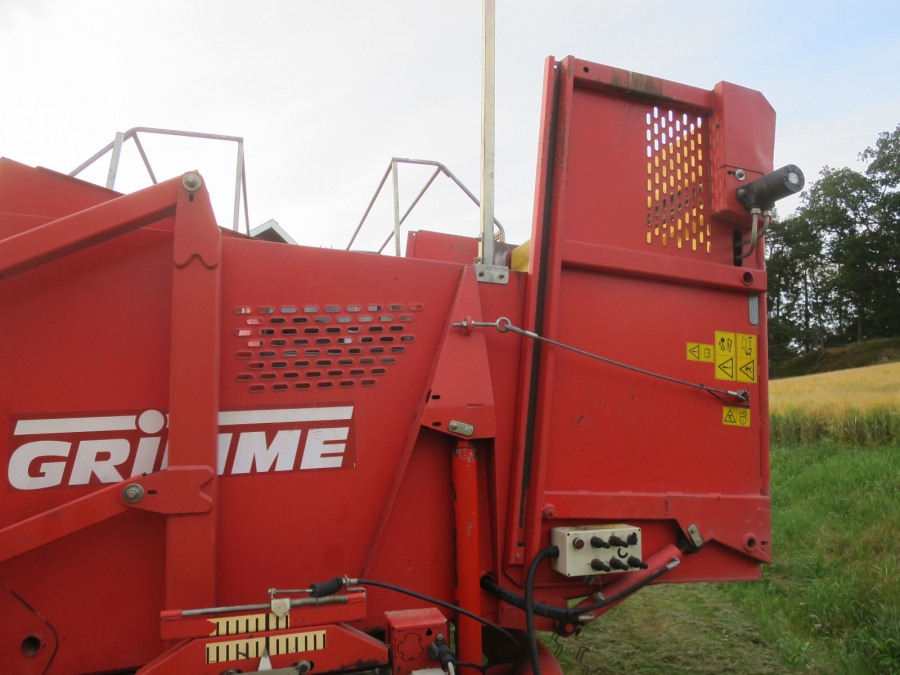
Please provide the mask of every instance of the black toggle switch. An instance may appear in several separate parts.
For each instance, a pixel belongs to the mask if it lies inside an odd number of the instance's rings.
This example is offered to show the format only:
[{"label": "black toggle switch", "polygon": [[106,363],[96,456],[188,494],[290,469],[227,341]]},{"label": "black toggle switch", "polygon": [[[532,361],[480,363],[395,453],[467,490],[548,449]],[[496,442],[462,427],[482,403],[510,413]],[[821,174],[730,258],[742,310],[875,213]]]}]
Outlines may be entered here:
[{"label": "black toggle switch", "polygon": [[632,533],[628,535],[627,540],[628,544],[631,545],[637,545],[638,541],[638,536],[636,532],[632,532]]},{"label": "black toggle switch", "polygon": [[611,558],[609,562],[610,567],[619,570],[627,571],[630,568],[623,562],[617,558]]},{"label": "black toggle switch", "polygon": [[597,536],[592,536],[590,542],[592,547],[597,548],[609,548],[610,544],[601,538]]},{"label": "black toggle switch", "polygon": [[616,535],[609,536],[609,543],[614,546],[619,547],[626,547],[630,544]]},{"label": "black toggle switch", "polygon": [[648,565],[636,557],[634,556],[630,556],[627,561],[630,568],[648,569]]},{"label": "black toggle switch", "polygon": [[591,568],[596,571],[610,572],[611,570],[610,566],[598,559],[593,559],[591,562]]}]

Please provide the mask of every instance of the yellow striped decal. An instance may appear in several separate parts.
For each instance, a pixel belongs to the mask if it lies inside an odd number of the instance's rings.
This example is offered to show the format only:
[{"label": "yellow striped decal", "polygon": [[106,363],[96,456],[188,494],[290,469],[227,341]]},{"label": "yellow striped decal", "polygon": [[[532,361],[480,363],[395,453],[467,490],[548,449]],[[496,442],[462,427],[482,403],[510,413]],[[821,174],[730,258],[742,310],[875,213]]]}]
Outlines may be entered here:
[{"label": "yellow striped decal", "polygon": [[212,637],[235,635],[258,632],[277,630],[289,628],[289,614],[279,619],[274,613],[268,613],[209,619],[212,622],[216,624],[216,629],[209,634]]},{"label": "yellow striped decal", "polygon": [[302,633],[242,639],[227,641],[214,642],[206,644],[206,662],[210,664],[243,659],[260,658],[267,649],[269,656],[321,650],[326,649],[326,630],[320,630]]}]

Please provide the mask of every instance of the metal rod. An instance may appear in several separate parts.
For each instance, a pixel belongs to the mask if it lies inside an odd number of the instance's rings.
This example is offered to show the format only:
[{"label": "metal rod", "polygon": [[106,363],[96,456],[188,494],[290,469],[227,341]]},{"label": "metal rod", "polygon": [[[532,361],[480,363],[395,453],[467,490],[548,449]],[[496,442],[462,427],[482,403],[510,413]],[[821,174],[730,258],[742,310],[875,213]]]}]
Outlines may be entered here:
[{"label": "metal rod", "polygon": [[[188,132],[147,127],[136,127],[124,132],[124,140],[130,138],[139,132],[143,132],[156,134],[199,138],[203,139],[233,141],[243,141],[243,137],[230,136],[197,132]],[[114,140],[68,174],[70,176],[76,176],[108,152],[114,147],[115,142]]]},{"label": "metal rod", "polygon": [[[421,198],[436,178],[441,173],[441,169],[439,166],[429,179],[400,219],[400,224],[401,226]],[[378,250],[378,253],[382,253],[383,250],[394,236],[393,230]]]},{"label": "metal rod", "polygon": [[235,202],[233,222],[233,230],[238,231],[239,221],[241,193],[243,193],[245,224],[248,235],[250,231],[245,168],[243,153],[243,137],[232,136],[217,134],[162,129],[149,127],[135,127],[123,133],[117,132],[115,140],[104,147],[67,175],[76,176],[111,150],[113,151],[106,187],[113,190],[121,152],[122,146],[129,138],[133,138],[146,168],[154,185],[158,183],[137,133],[142,132],[163,135],[236,142],[238,146],[238,160],[236,173]]},{"label": "metal rod", "polygon": [[246,171],[244,162],[242,160],[242,165],[243,169],[241,173],[241,177],[243,194],[244,211],[245,219],[246,233],[250,236],[250,227],[249,212],[247,194],[247,190]]},{"label": "metal rod", "polygon": [[124,141],[124,134],[121,132],[116,132],[116,134],[113,146],[106,184],[106,188],[112,190],[114,187],[121,151],[122,145]]},{"label": "metal rod", "polygon": [[[423,160],[403,158],[394,158],[394,161],[401,163],[436,166],[440,168],[442,172],[456,184],[470,199],[476,206],[480,207],[481,203],[477,197],[464,185],[458,177],[443,164],[439,162],[431,160]],[[499,233],[498,241],[505,242],[505,230],[499,221],[495,217],[493,222]]]},{"label": "metal rod", "polygon": [[99,159],[113,148],[116,142],[114,141],[108,144],[71,172],[68,175],[72,177],[76,176]]},{"label": "metal rod", "polygon": [[395,253],[397,257],[401,257],[400,226],[399,199],[399,178],[398,163],[392,159],[392,173],[393,195],[394,228],[395,244]]},{"label": "metal rod", "polygon": [[[456,184],[476,206],[480,207],[480,201],[461,181],[456,175],[440,162],[432,160],[424,160],[393,157],[379,184],[351,238],[345,250],[350,249],[369,214],[395,164],[409,164],[431,166],[436,167]],[[504,243],[506,239],[505,230],[500,222],[494,216],[493,223],[497,231],[495,239]],[[393,232],[379,250],[380,253],[393,236]],[[424,189],[413,203],[413,207],[424,192]],[[402,223],[406,216],[399,221]],[[412,207],[407,212],[411,211]]]},{"label": "metal rod", "polygon": [[392,159],[367,207],[363,216],[355,230],[345,250],[349,250],[353,243],[371,210],[379,194],[392,170],[395,160]]},{"label": "metal rod", "polygon": [[237,168],[234,203],[233,224],[233,230],[238,232],[239,226],[240,209],[241,195],[242,179],[244,164],[244,156],[243,141],[238,141],[237,162]]},{"label": "metal rod", "polygon": [[[205,608],[180,611],[182,617],[243,611],[254,611],[271,609],[271,603],[256,603],[258,604],[239,605]],[[319,598],[307,598],[291,599],[290,604],[291,608],[332,604],[347,604],[349,599],[349,595],[333,595]]]},{"label": "metal rod", "polygon": [[494,265],[494,235],[493,231],[494,211],[495,119],[495,0],[483,0],[482,117],[480,231],[479,251],[480,263]]},{"label": "metal rod", "polygon": [[146,168],[153,184],[156,185],[158,182],[152,169],[146,154],[137,133],[133,133],[133,139],[135,144]]}]

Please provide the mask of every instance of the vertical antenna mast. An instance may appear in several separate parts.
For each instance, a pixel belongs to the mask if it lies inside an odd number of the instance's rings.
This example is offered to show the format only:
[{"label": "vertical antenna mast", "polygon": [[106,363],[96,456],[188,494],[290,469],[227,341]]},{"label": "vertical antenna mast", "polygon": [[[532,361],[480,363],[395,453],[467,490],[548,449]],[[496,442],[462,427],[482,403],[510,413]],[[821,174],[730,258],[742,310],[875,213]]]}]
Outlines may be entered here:
[{"label": "vertical antenna mast", "polygon": [[483,265],[494,266],[494,171],[495,149],[495,0],[483,0],[482,85],[482,127],[481,160],[480,224],[479,262]]}]

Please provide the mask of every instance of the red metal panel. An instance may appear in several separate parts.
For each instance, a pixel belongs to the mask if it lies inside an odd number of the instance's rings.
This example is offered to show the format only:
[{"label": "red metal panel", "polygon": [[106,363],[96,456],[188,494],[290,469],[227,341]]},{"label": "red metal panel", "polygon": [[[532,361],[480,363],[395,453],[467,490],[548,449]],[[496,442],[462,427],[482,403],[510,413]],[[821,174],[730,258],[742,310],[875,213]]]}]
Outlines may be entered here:
[{"label": "red metal panel", "polygon": [[445,642],[449,640],[448,624],[446,619],[437,609],[433,608],[389,612],[385,613],[388,629],[388,640],[391,647],[392,669],[393,675],[406,675],[416,670],[438,667],[437,663],[431,659],[428,653],[428,646],[435,642],[440,634]]},{"label": "red metal panel", "polygon": [[[539,198],[550,203],[536,215],[532,241],[546,247],[547,270],[533,269],[535,288],[527,326],[558,341],[655,372],[724,389],[749,389],[752,398],[748,428],[723,424],[723,403],[704,392],[668,383],[550,347],[541,348],[537,401],[533,419],[523,410],[521,438],[523,464],[531,464],[522,540],[527,543],[526,560],[541,546],[550,524],[655,518],[678,526],[668,532],[650,527],[647,535],[657,546],[676,543],[675,531],[696,524],[704,538],[731,548],[710,545],[665,578],[757,578],[759,561],[769,559],[767,479],[766,392],[762,375],[749,383],[715,379],[716,364],[686,360],[687,342],[713,344],[717,331],[754,336],[760,343],[765,333],[764,308],[757,324],[750,323],[748,303],[766,288],[761,259],[734,266],[731,225],[709,215],[709,134],[723,133],[713,112],[714,95],[653,80],[652,86],[608,87],[613,76],[600,66],[601,83],[586,81],[587,72],[598,72],[594,65],[568,58],[548,78],[546,91],[552,91],[556,77],[555,123],[544,127],[544,148],[553,144],[553,167],[540,187]],[[727,131],[754,136],[753,119]],[[761,142],[770,142],[768,119],[761,119]],[[529,424],[533,424],[532,457],[528,457]],[[755,367],[764,373],[765,363],[757,350]],[[667,507],[653,511],[648,506],[660,499]],[[529,374],[523,371],[523,390],[530,386]]]},{"label": "red metal panel", "polygon": [[471,265],[478,254],[478,242],[471,237],[464,237],[455,235],[420,230],[408,232],[407,248],[406,257],[446,262],[452,262],[464,265]]}]

